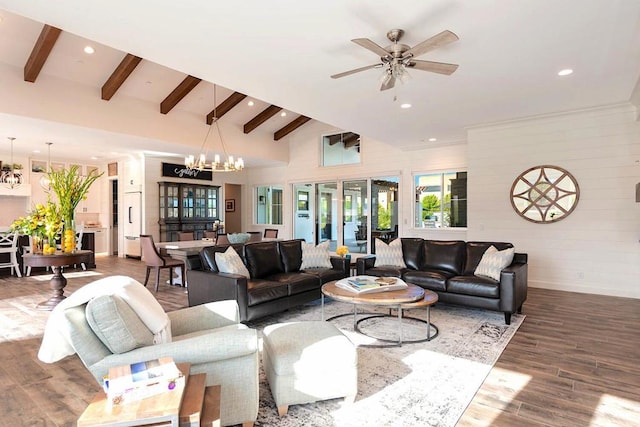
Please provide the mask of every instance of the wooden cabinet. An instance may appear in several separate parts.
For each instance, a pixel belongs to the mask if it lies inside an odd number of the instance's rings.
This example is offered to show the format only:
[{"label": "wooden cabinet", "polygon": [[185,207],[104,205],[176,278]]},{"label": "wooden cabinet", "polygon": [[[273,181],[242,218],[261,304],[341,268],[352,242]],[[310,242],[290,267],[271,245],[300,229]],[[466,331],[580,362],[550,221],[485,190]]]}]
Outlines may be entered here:
[{"label": "wooden cabinet", "polygon": [[213,230],[213,222],[219,218],[219,186],[211,186],[187,183],[159,182],[159,213],[160,237],[162,241],[178,241],[178,231],[193,231],[195,239],[202,239],[204,231]]}]

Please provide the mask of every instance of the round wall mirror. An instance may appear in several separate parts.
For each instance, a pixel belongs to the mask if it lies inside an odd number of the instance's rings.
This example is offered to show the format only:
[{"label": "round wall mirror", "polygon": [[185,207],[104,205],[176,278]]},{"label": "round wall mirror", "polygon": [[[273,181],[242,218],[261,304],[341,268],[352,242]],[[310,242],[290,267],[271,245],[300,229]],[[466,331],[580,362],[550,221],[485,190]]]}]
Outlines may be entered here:
[{"label": "round wall mirror", "polygon": [[515,211],[526,220],[537,223],[549,223],[558,221],[569,215],[576,207],[579,197],[579,186],[574,177],[566,170],[556,166],[543,165],[530,168],[519,175],[514,182],[511,189],[511,203]]}]

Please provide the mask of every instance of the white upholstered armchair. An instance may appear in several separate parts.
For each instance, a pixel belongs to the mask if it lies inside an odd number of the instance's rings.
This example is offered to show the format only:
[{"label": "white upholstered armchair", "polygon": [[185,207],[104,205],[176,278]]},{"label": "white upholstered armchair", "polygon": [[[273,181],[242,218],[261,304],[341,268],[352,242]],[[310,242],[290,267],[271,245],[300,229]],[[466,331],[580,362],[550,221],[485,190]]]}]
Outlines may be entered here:
[{"label": "white upholstered armchair", "polygon": [[41,361],[52,363],[70,354],[76,353],[101,386],[103,377],[111,367],[169,356],[177,363],[190,362],[192,374],[206,373],[208,385],[221,384],[221,425],[242,424],[249,427],[256,420],[258,409],[258,373],[259,365],[257,332],[240,323],[238,308],[236,301],[221,301],[165,313],[153,296],[142,284],[126,276],[114,276],[91,283],[79,289],[55,308],[48,321],[39,354]]}]

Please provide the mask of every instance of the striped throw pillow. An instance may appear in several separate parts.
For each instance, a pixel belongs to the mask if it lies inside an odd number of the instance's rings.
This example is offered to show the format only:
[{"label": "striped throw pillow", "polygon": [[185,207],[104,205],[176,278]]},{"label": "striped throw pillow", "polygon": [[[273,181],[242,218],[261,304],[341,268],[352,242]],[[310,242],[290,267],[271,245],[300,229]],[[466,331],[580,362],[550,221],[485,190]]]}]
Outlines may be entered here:
[{"label": "striped throw pillow", "polygon": [[300,269],[302,270],[310,268],[332,268],[332,265],[330,261],[329,245],[331,241],[325,241],[316,246],[312,243],[302,242],[302,263]]},{"label": "striped throw pillow", "polygon": [[238,274],[250,279],[250,274],[239,255],[237,253],[231,245],[225,252],[215,252],[215,262],[218,267],[219,272],[223,273],[227,273]]},{"label": "striped throw pillow", "polygon": [[396,239],[388,244],[381,240],[376,238],[375,243],[376,258],[374,264],[375,267],[384,266],[392,266],[406,268],[406,265],[404,261],[403,256],[401,241],[400,239]]},{"label": "striped throw pillow", "polygon": [[499,282],[501,271],[512,263],[515,251],[515,248],[509,248],[499,252],[494,246],[490,246],[485,252],[474,273],[475,275],[489,277]]}]

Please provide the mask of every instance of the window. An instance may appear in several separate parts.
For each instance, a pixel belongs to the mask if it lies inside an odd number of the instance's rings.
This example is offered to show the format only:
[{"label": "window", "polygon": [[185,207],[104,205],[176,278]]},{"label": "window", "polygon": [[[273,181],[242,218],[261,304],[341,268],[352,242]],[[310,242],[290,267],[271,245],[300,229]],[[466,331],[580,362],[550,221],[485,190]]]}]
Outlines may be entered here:
[{"label": "window", "polygon": [[467,172],[446,172],[432,174],[416,175],[414,180],[415,186],[415,227],[420,228],[467,227]]},{"label": "window", "polygon": [[256,188],[256,224],[277,225],[283,225],[283,186],[264,186]]},{"label": "window", "polygon": [[330,166],[350,164],[360,163],[360,135],[350,132],[322,136],[322,166]]}]

